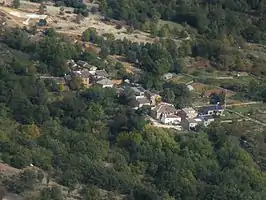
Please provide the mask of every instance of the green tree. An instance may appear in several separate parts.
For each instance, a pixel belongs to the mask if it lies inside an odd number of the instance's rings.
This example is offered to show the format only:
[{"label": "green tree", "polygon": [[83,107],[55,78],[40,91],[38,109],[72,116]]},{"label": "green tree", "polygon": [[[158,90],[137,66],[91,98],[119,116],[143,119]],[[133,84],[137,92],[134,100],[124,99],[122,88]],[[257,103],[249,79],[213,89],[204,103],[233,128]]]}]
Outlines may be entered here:
[{"label": "green tree", "polygon": [[20,0],[13,0],[12,3],[12,7],[16,8],[16,9],[20,7]]},{"label": "green tree", "polygon": [[0,200],[4,200],[2,199],[7,195],[7,191],[5,187],[1,186],[0,187]]},{"label": "green tree", "polygon": [[225,102],[225,92],[223,92],[219,94],[213,93],[210,95],[210,104],[216,104],[218,103],[223,105]]},{"label": "green tree", "polygon": [[98,200],[102,199],[98,188],[97,189],[94,185],[90,185],[90,186],[85,187],[84,186],[80,192],[81,196],[85,199],[83,200],[96,200],[100,199]]},{"label": "green tree", "polygon": [[39,199],[42,200],[62,200],[64,199],[63,196],[61,188],[58,186],[53,186],[50,188],[45,188],[41,190]]},{"label": "green tree", "polygon": [[175,101],[175,95],[174,90],[173,92],[170,88],[166,88],[163,92],[162,95],[165,100],[171,102],[169,103],[174,103]]},{"label": "green tree", "polygon": [[103,46],[101,49],[100,54],[99,52],[99,56],[103,59],[106,59],[109,54],[109,48],[107,46]]}]

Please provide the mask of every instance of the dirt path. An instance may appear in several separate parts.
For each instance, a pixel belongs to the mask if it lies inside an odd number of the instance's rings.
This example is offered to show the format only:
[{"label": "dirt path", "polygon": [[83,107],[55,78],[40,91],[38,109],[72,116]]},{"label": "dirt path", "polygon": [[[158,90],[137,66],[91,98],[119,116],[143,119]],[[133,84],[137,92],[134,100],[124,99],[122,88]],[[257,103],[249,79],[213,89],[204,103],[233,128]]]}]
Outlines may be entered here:
[{"label": "dirt path", "polygon": [[[222,120],[221,123],[231,123],[235,120]],[[248,119],[239,119],[235,121],[241,122],[242,121],[246,121]]]},{"label": "dirt path", "polygon": [[[252,101],[250,102],[246,102],[238,103],[228,104],[227,103],[226,108],[229,108],[234,106],[238,106],[253,105],[260,104],[263,102],[256,101]],[[206,106],[210,106],[210,104],[205,104],[207,105],[196,105],[193,107],[197,108]]]}]

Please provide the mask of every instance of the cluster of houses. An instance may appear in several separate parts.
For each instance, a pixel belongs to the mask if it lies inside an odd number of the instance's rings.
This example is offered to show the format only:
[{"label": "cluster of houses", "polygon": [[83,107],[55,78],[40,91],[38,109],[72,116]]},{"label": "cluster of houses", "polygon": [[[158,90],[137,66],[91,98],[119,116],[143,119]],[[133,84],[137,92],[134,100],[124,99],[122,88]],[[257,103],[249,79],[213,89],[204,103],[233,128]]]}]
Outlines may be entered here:
[{"label": "cluster of houses", "polygon": [[199,125],[207,126],[212,122],[215,120],[215,116],[218,116],[223,115],[224,110],[223,106],[219,105],[220,104],[214,105],[210,105],[202,107],[201,107],[196,110],[191,107],[189,107],[181,109],[177,109],[171,104],[163,102],[162,102],[157,105],[153,107],[151,107],[151,117],[152,117],[157,120],[164,124],[179,125],[180,125],[186,130],[196,130]]},{"label": "cluster of houses", "polygon": [[[191,107],[180,109],[176,109],[174,105],[162,101],[162,99],[160,95],[145,89],[137,84],[131,84],[129,80],[125,80],[122,86],[117,87],[116,86],[118,93],[126,89],[131,90],[131,92],[134,96],[133,108],[137,110],[145,106],[150,109],[150,116],[159,123],[167,125],[181,125],[183,129],[190,130],[195,130],[200,125],[208,126],[212,122],[214,121],[214,117],[218,116],[223,114],[224,108],[220,105],[211,105],[195,109]],[[51,77],[59,84],[64,84],[68,85],[74,80],[78,80],[85,88],[89,88],[93,85],[98,85],[104,88],[112,88],[116,84],[121,84],[121,82],[118,83],[114,80],[109,79],[109,74],[104,70],[98,70],[97,67],[89,65],[87,62],[81,61],[76,61],[71,60],[67,63],[70,69],[70,73],[69,73],[63,77]]]},{"label": "cluster of houses", "polygon": [[86,62],[80,60],[76,62],[73,60],[71,60],[67,63],[71,71],[68,75],[65,76],[65,79],[68,83],[72,80],[79,80],[81,83],[85,88],[89,88],[91,86],[96,84],[102,87],[103,88],[112,88],[114,84],[109,78],[109,74],[104,70],[98,70],[98,68],[94,66],[90,65]]},{"label": "cluster of houses", "polygon": [[210,105],[194,109],[191,107],[180,109],[176,109],[174,105],[161,101],[162,99],[160,95],[152,92],[148,90],[146,90],[140,86],[130,85],[132,86],[126,85],[132,91],[134,95],[134,99],[135,103],[133,107],[136,109],[143,108],[141,107],[145,106],[150,108],[150,114],[153,119],[160,123],[167,125],[182,125],[183,129],[190,130],[196,130],[199,125],[207,126],[215,120],[215,116],[223,115],[224,110],[223,106],[218,104],[216,105]]},{"label": "cluster of houses", "polygon": [[70,72],[63,77],[60,77],[42,76],[39,78],[47,79],[51,79],[55,81],[58,84],[66,86],[67,89],[69,85],[71,88],[75,88],[74,83],[78,83],[77,82],[85,88],[89,88],[93,85],[98,85],[103,88],[112,88],[116,83],[117,85],[117,80],[113,80],[109,79],[109,74],[104,70],[100,70],[96,67],[88,64],[87,62],[83,61],[80,60],[76,62],[74,60],[70,60],[67,62]]},{"label": "cluster of houses", "polygon": [[212,105],[201,107],[196,110],[191,107],[189,107],[181,109],[177,109],[171,104],[162,102],[157,105],[153,107],[151,107],[151,117],[152,117],[157,120],[164,124],[179,125],[180,125],[186,130],[196,130],[199,125],[202,125],[207,126],[212,122],[215,120],[215,116],[218,116],[223,115],[224,109],[221,105]]}]

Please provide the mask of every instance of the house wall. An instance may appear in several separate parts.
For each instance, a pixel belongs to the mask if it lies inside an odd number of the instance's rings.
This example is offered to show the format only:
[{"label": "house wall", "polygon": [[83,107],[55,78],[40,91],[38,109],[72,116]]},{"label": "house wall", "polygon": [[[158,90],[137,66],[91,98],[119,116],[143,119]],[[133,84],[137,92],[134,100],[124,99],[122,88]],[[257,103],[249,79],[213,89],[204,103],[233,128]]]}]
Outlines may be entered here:
[{"label": "house wall", "polygon": [[195,123],[197,122],[193,123],[189,123],[189,129],[194,128],[200,123]]},{"label": "house wall", "polygon": [[90,83],[89,84],[90,80],[89,78],[82,78],[81,80],[83,85],[86,87],[89,87]]},{"label": "house wall", "polygon": [[137,99],[141,98],[145,98],[145,96],[138,93],[135,93],[135,98]]},{"label": "house wall", "polygon": [[186,113],[187,117],[191,119],[197,117],[198,113],[197,112],[193,112],[191,113]]},{"label": "house wall", "polygon": [[223,114],[223,110],[219,110],[215,111],[213,110],[209,110],[207,115],[211,115],[209,116],[214,115],[215,115],[219,116]]},{"label": "house wall", "polygon": [[199,124],[202,122],[189,122],[188,119],[185,119],[181,121],[181,126],[186,130],[190,130],[194,128]]},{"label": "house wall", "polygon": [[162,116],[161,121],[162,123],[167,124],[180,124],[181,120],[181,118],[179,117],[173,118],[169,118]]},{"label": "house wall", "polygon": [[102,85],[102,88],[112,88],[113,86],[113,84],[109,84],[111,85]]},{"label": "house wall", "polygon": [[150,103],[146,103],[142,104],[136,104],[138,105],[134,108],[140,108],[144,106],[150,106]]},{"label": "house wall", "polygon": [[97,70],[91,70],[88,72],[92,75],[95,75],[96,71]]},{"label": "house wall", "polygon": [[199,113],[199,116],[211,116],[215,115],[218,116],[223,115],[224,110],[216,110],[218,111],[212,110],[210,110],[206,113]]}]

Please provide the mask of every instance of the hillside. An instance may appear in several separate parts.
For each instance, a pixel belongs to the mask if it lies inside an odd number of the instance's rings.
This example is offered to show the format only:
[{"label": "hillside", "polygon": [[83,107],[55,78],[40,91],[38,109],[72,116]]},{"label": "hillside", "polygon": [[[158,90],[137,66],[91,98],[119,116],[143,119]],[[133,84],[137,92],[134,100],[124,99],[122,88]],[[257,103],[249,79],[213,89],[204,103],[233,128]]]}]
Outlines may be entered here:
[{"label": "hillside", "polygon": [[[0,25],[0,199],[7,196],[29,200],[212,200],[263,200],[266,195],[266,105],[266,83],[264,61],[265,41],[264,28],[264,1],[247,0],[227,1],[200,1],[102,0],[98,2],[63,1],[41,3],[22,1],[20,7],[11,2],[13,9],[0,6],[0,12],[5,11],[7,21],[18,20],[18,28],[8,23]],[[6,11],[30,12],[26,9],[44,13],[55,19],[43,26],[34,23],[27,26],[21,25],[24,19],[17,19]],[[200,108],[213,107],[214,113],[201,116]],[[196,115],[191,117],[187,114],[181,118],[183,110],[195,111]],[[154,116],[154,110],[164,106],[169,109]],[[163,122],[162,118],[168,116],[181,121]],[[191,128],[189,122],[198,120],[204,120]],[[205,126],[206,118],[213,120]],[[217,115],[220,106],[223,114]],[[188,121],[188,127],[182,123]]]},{"label": "hillside", "polygon": [[114,18],[118,20],[126,20],[131,25],[137,28],[149,28],[149,23],[153,32],[152,23],[157,23],[159,19],[171,21],[179,23],[185,23],[195,28],[200,32],[214,39],[223,35],[231,36],[239,38],[240,35],[249,41],[256,42],[266,40],[263,32],[265,29],[265,11],[264,7],[265,1],[251,1],[247,0],[227,1],[209,1],[205,0],[189,1],[179,1],[175,0],[167,1],[156,1],[148,0],[144,2],[137,0],[130,1],[124,0],[115,1],[113,0],[100,0],[100,9],[103,14],[108,17]]},{"label": "hillside", "polygon": [[[60,64],[62,59],[66,59],[68,55],[79,56],[78,50],[69,45],[68,40],[60,39],[59,35],[51,33],[44,37],[37,47],[28,42],[24,43],[22,38],[28,37],[26,32],[14,29],[8,31],[3,35],[5,43],[9,45],[1,44],[1,87],[0,91],[1,108],[0,133],[1,161],[14,167],[22,169],[32,164],[40,170],[28,168],[19,174],[11,175],[4,173],[1,177],[1,182],[8,192],[16,193],[29,199],[108,199],[180,199],[184,200],[189,199],[205,200],[210,199],[263,199],[266,192],[266,174],[258,167],[264,164],[253,162],[253,156],[241,147],[243,139],[238,136],[239,132],[234,125],[221,126],[218,122],[208,129],[204,129],[199,133],[188,134],[171,130],[156,128],[146,124],[142,113],[133,111],[121,98],[116,95],[114,89],[103,89],[95,86],[88,89],[65,92],[53,88],[50,83],[37,78],[43,73],[61,74],[64,69]],[[64,45],[64,51],[72,54],[57,54]],[[43,183],[43,178],[49,174],[49,178]],[[51,181],[60,185],[49,184]],[[9,34],[14,34],[18,37]]]}]

